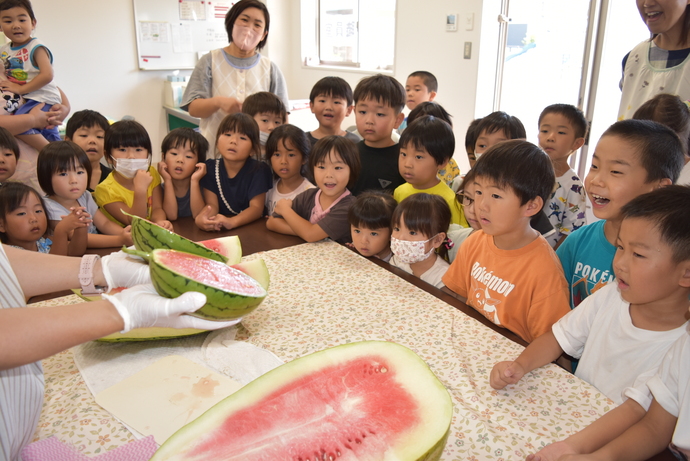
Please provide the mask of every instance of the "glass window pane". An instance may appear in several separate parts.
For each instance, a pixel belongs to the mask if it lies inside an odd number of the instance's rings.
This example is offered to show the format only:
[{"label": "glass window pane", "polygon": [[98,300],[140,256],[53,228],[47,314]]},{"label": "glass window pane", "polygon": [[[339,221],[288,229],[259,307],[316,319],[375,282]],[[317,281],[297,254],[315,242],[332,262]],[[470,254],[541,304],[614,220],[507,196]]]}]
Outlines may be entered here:
[{"label": "glass window pane", "polygon": [[319,53],[321,62],[330,63],[359,63],[358,46],[358,0],[320,0],[320,6]]}]

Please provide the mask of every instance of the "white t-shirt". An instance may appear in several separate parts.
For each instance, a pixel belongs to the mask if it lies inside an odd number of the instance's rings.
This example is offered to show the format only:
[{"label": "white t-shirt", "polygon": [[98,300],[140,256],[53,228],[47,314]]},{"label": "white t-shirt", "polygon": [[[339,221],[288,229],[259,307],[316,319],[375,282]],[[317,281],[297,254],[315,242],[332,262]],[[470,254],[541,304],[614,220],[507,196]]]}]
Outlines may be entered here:
[{"label": "white t-shirt", "polygon": [[266,193],[266,201],[267,215],[272,217],[277,201],[284,199],[293,199],[302,192],[315,187],[312,183],[303,177],[303,181],[296,189],[289,193],[283,194],[278,191],[278,185],[281,180],[279,177],[278,179],[274,180],[273,187]]},{"label": "white t-shirt", "polygon": [[[438,288],[442,288],[444,285],[442,281],[443,276],[449,267],[449,263],[439,256],[437,255],[434,265],[421,275],[419,278],[424,281]],[[399,268],[410,274],[413,274],[411,267],[407,264],[396,261],[395,255],[393,255],[388,263]]]},{"label": "white t-shirt", "polygon": [[552,326],[552,330],[558,342],[564,351],[571,356],[580,359],[575,375],[596,387],[609,398],[618,404],[623,403],[623,390],[631,398],[647,409],[650,402],[648,391],[643,384],[636,388],[632,388],[638,376],[657,369],[663,357],[674,342],[686,332],[687,323],[680,327],[669,331],[651,331],[638,328],[633,325],[629,312],[629,304],[622,299],[616,284],[609,284],[584,300],[579,306],[567,314]]},{"label": "white t-shirt", "polygon": [[[62,216],[70,215],[70,210],[67,209],[62,205],[56,201],[47,197],[44,197],[44,202],[46,206],[46,211],[49,220],[62,221]],[[78,204],[86,209],[93,219],[98,210],[98,206],[89,191],[85,191],[77,200]],[[98,232],[93,220],[88,229],[88,233],[93,234],[99,233]]]}]

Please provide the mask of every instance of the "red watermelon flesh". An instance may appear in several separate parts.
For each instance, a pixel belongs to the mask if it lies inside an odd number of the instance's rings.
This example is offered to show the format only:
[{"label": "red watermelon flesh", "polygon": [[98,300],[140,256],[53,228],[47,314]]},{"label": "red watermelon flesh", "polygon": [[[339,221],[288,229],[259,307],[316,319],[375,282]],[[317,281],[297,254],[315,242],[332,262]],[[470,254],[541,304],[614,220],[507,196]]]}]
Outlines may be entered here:
[{"label": "red watermelon flesh", "polygon": [[242,249],[239,237],[237,236],[228,236],[196,242],[228,258],[228,265],[236,264],[240,262],[242,257]]}]

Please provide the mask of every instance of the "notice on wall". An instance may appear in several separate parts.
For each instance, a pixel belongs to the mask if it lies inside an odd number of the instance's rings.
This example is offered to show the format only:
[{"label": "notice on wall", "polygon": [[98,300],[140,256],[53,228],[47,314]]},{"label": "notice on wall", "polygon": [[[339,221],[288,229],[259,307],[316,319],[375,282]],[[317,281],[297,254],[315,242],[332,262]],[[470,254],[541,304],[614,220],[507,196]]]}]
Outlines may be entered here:
[{"label": "notice on wall", "polygon": [[140,39],[144,42],[152,42],[169,43],[168,22],[162,22],[140,21]]},{"label": "notice on wall", "polygon": [[212,12],[213,18],[217,19],[224,20],[227,13],[232,6],[235,2],[223,0],[211,0],[210,5]]},{"label": "notice on wall", "polygon": [[193,52],[193,41],[191,24],[171,24],[172,34],[173,53],[184,53]]},{"label": "notice on wall", "polygon": [[206,20],[206,10],[207,8],[206,1],[198,0],[183,0],[179,2],[179,12],[180,20],[202,21]]}]

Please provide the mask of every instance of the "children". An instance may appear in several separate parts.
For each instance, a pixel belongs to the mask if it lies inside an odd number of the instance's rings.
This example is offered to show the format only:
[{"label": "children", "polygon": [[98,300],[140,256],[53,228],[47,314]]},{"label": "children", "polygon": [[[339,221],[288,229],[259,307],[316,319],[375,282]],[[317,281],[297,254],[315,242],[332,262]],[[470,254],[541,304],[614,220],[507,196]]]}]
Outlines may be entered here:
[{"label": "children", "polygon": [[456,200],[455,195],[448,185],[439,179],[437,175],[439,170],[445,167],[455,149],[455,139],[452,129],[448,123],[433,116],[424,116],[415,120],[402,135],[400,141],[399,172],[407,182],[395,189],[394,197],[398,203],[410,195],[422,192],[441,196],[447,203],[451,211],[451,222],[465,227],[469,227]]},{"label": "children", "polygon": [[[614,323],[617,317],[624,321],[613,328],[606,323],[590,322],[593,331],[585,338],[586,344],[578,372],[586,365],[585,357],[591,358],[597,354],[612,355],[607,366],[618,364],[618,370],[610,368],[608,372],[630,375],[622,386],[636,384],[624,390],[624,397],[619,396],[621,389],[616,390],[616,399],[628,397],[624,402],[581,431],[560,442],[548,446],[530,459],[554,459],[564,453],[591,453],[616,437],[643,417],[656,423],[657,428],[666,428],[657,435],[654,443],[645,438],[644,448],[655,447],[652,451],[629,454],[615,459],[647,459],[665,447],[671,439],[676,416],[678,420],[674,443],[690,451],[689,434],[683,412],[688,410],[687,344],[690,337],[687,330],[688,302],[690,287],[690,187],[668,186],[640,196],[627,203],[621,211],[622,219],[614,265],[619,288],[608,286],[591,296],[563,320],[575,317],[605,299],[604,291],[613,291],[631,304],[618,300],[614,306],[622,305],[623,310],[618,316],[613,304],[600,305],[597,318],[608,317]],[[620,453],[622,440],[628,440],[629,432],[601,451]],[[605,337],[611,347],[602,347],[592,338],[596,333]],[[647,363],[649,369],[635,380],[639,363]],[[628,333],[631,339],[618,344],[615,334]],[[606,382],[603,368],[595,377]],[[636,340],[639,344],[627,345],[631,340]]]},{"label": "children", "polygon": [[348,209],[355,200],[348,189],[356,181],[361,167],[356,146],[349,140],[339,136],[326,136],[316,143],[310,154],[309,164],[317,189],[310,189],[297,196],[294,201],[284,199],[277,202],[274,213],[281,217],[272,216],[268,218],[267,229],[290,235],[296,235],[308,242],[315,242],[328,237],[340,243],[351,243],[350,228],[348,224]]},{"label": "children", "polygon": [[391,259],[392,253],[390,249],[391,225],[392,216],[397,204],[391,195],[382,191],[369,191],[359,195],[348,211],[348,221],[350,225],[352,245],[360,254],[366,257],[375,257],[387,262]]},{"label": "children", "polygon": [[341,126],[345,117],[349,116],[353,108],[353,96],[351,87],[345,80],[339,77],[331,76],[323,78],[316,83],[312,89],[310,95],[310,108],[319,123],[319,128],[306,134],[312,147],[318,140],[325,136],[334,135],[344,136],[356,143],[360,141],[359,137],[353,133],[342,130]]},{"label": "children", "polygon": [[265,146],[269,135],[275,128],[286,123],[287,115],[287,111],[283,103],[280,98],[274,94],[266,91],[262,91],[249,95],[242,105],[242,112],[251,116],[256,122],[260,131],[260,141],[262,152],[262,157],[265,153]]},{"label": "children", "polygon": [[468,127],[466,132],[465,139],[465,146],[469,163],[471,168],[473,168],[476,161],[475,148],[478,135],[477,129],[482,119],[483,118],[479,118],[472,121]]},{"label": "children", "polygon": [[[433,101],[438,91],[438,83],[436,77],[428,71],[416,71],[408,76],[405,87],[406,97],[406,107],[412,111],[420,104],[424,102]],[[411,122],[408,117],[401,124],[398,131],[401,134]]]},{"label": "children", "polygon": [[[0,58],[4,64],[6,78],[0,82],[0,88],[24,97],[25,103],[16,110],[15,114],[27,114],[34,106],[44,103],[43,111],[49,111],[53,104],[61,103],[61,94],[53,82],[52,54],[45,45],[31,35],[36,25],[36,19],[29,0],[5,0],[0,3],[0,23],[3,34],[11,41],[0,47]],[[40,129],[29,130],[17,136],[31,146],[39,150],[51,141],[61,140],[56,127]]]},{"label": "children", "polygon": [[[432,115],[448,123],[452,127],[452,117],[442,106],[434,102],[428,101],[417,105],[409,114],[406,120],[408,125],[414,122],[419,117],[426,115]],[[438,171],[438,177],[450,187],[455,179],[460,176],[460,170],[455,160],[451,157],[446,166]]]},{"label": "children", "polygon": [[274,212],[276,203],[282,199],[293,199],[302,192],[315,187],[309,180],[302,175],[304,167],[308,160],[310,145],[306,135],[300,128],[288,124],[276,128],[270,135],[266,145],[267,159],[270,163],[274,178],[273,186],[266,195],[266,203],[267,215],[271,216]]},{"label": "children", "polygon": [[587,130],[587,122],[582,111],[569,104],[554,104],[545,108],[540,115],[538,123],[539,128],[538,143],[551,159],[556,174],[557,188],[552,194],[546,210],[547,216],[556,231],[546,239],[556,249],[570,233],[586,224],[585,210],[586,206],[586,198],[583,185],[576,173],[569,167],[568,158],[584,144]]},{"label": "children", "polygon": [[18,144],[15,138],[7,129],[0,127],[0,185],[4,184],[15,173],[20,151]]},{"label": "children", "polygon": [[104,143],[105,133],[109,127],[109,122],[103,115],[98,112],[91,110],[83,110],[74,113],[67,122],[65,130],[65,139],[74,142],[83,149],[90,161],[92,170],[90,183],[86,186],[88,191],[93,192],[98,184],[104,181],[112,170],[101,163],[104,153]]},{"label": "children", "polygon": [[392,77],[379,74],[363,79],[359,82],[354,92],[356,123],[358,131],[363,138],[357,145],[359,152],[362,173],[351,191],[355,196],[366,190],[384,190],[393,191],[405,182],[399,173],[398,165],[399,147],[391,138],[392,131],[399,126],[403,119],[402,111],[406,98],[404,89],[400,83]]},{"label": "children", "polygon": [[492,113],[481,119],[476,128],[476,140],[474,149],[474,153],[476,160],[491,147],[500,142],[512,139],[526,139],[526,132],[524,126],[518,118],[501,111],[497,111]]},{"label": "children", "polygon": [[200,184],[203,189],[203,197],[207,206],[196,216],[195,221],[198,227],[207,231],[217,231],[223,229],[231,229],[255,221],[263,215],[266,193],[272,186],[270,166],[258,160],[260,153],[259,128],[253,118],[243,112],[226,116],[218,127],[216,149],[220,154],[220,158],[206,160],[206,174],[202,179]]},{"label": "children", "polygon": [[475,211],[482,228],[468,237],[462,245],[455,260],[443,278],[444,285],[496,324],[511,330],[529,343],[550,329],[552,324],[568,312],[567,285],[555,254],[544,238],[530,226],[530,218],[539,212],[551,193],[555,178],[550,160],[542,150],[527,141],[513,140],[496,145],[479,158],[475,166]]},{"label": "children", "polygon": [[105,180],[96,187],[93,195],[97,203],[109,219],[123,227],[131,223],[131,218],[122,211],[149,220],[172,231],[172,225],[167,219],[162,207],[161,179],[155,168],[151,166],[151,141],[144,127],[136,121],[129,120],[115,122],[105,133],[104,155],[107,161],[114,169]]},{"label": "children", "polygon": [[0,187],[0,241],[4,244],[31,251],[36,251],[42,253],[49,253],[52,243],[51,239],[45,237],[48,225],[43,201],[37,192],[31,187],[19,182],[9,182]]},{"label": "children", "polygon": [[173,130],[167,134],[162,143],[162,160],[158,165],[158,170],[164,182],[161,186],[163,190],[163,209],[168,219],[173,220],[184,217],[196,217],[203,209],[205,204],[199,181],[206,175],[206,153],[209,147],[208,142],[201,134],[190,128],[181,127]]},{"label": "children", "polygon": [[450,223],[451,216],[450,209],[444,199],[434,194],[419,193],[410,196],[400,202],[393,215],[392,222],[391,249],[393,256],[390,261],[391,265],[395,266],[417,277],[438,288],[443,288],[442,278],[449,266],[444,258],[450,245],[447,239],[446,233]]},{"label": "children", "polygon": [[620,228],[622,207],[635,197],[663,186],[672,184],[677,178],[683,163],[683,150],[677,135],[669,128],[651,121],[625,120],[614,124],[604,132],[595,149],[590,170],[585,179],[585,189],[592,203],[593,214],[601,220],[587,225],[572,233],[557,250],[570,290],[571,309],[577,307],[585,298],[612,281],[614,277],[612,263],[616,249],[614,245]]},{"label": "children", "polygon": [[[70,141],[58,141],[49,144],[41,150],[37,162],[37,175],[40,186],[47,195],[44,202],[50,228],[54,231],[51,253],[75,256],[82,256],[87,248],[109,248],[132,244],[131,233],[129,227],[123,228],[110,220],[105,215],[98,207],[87,187],[91,174],[91,162],[87,155],[77,144]],[[75,214],[81,211],[82,218],[88,218],[88,226],[77,228],[71,238],[58,238],[60,228],[69,225]]]}]

